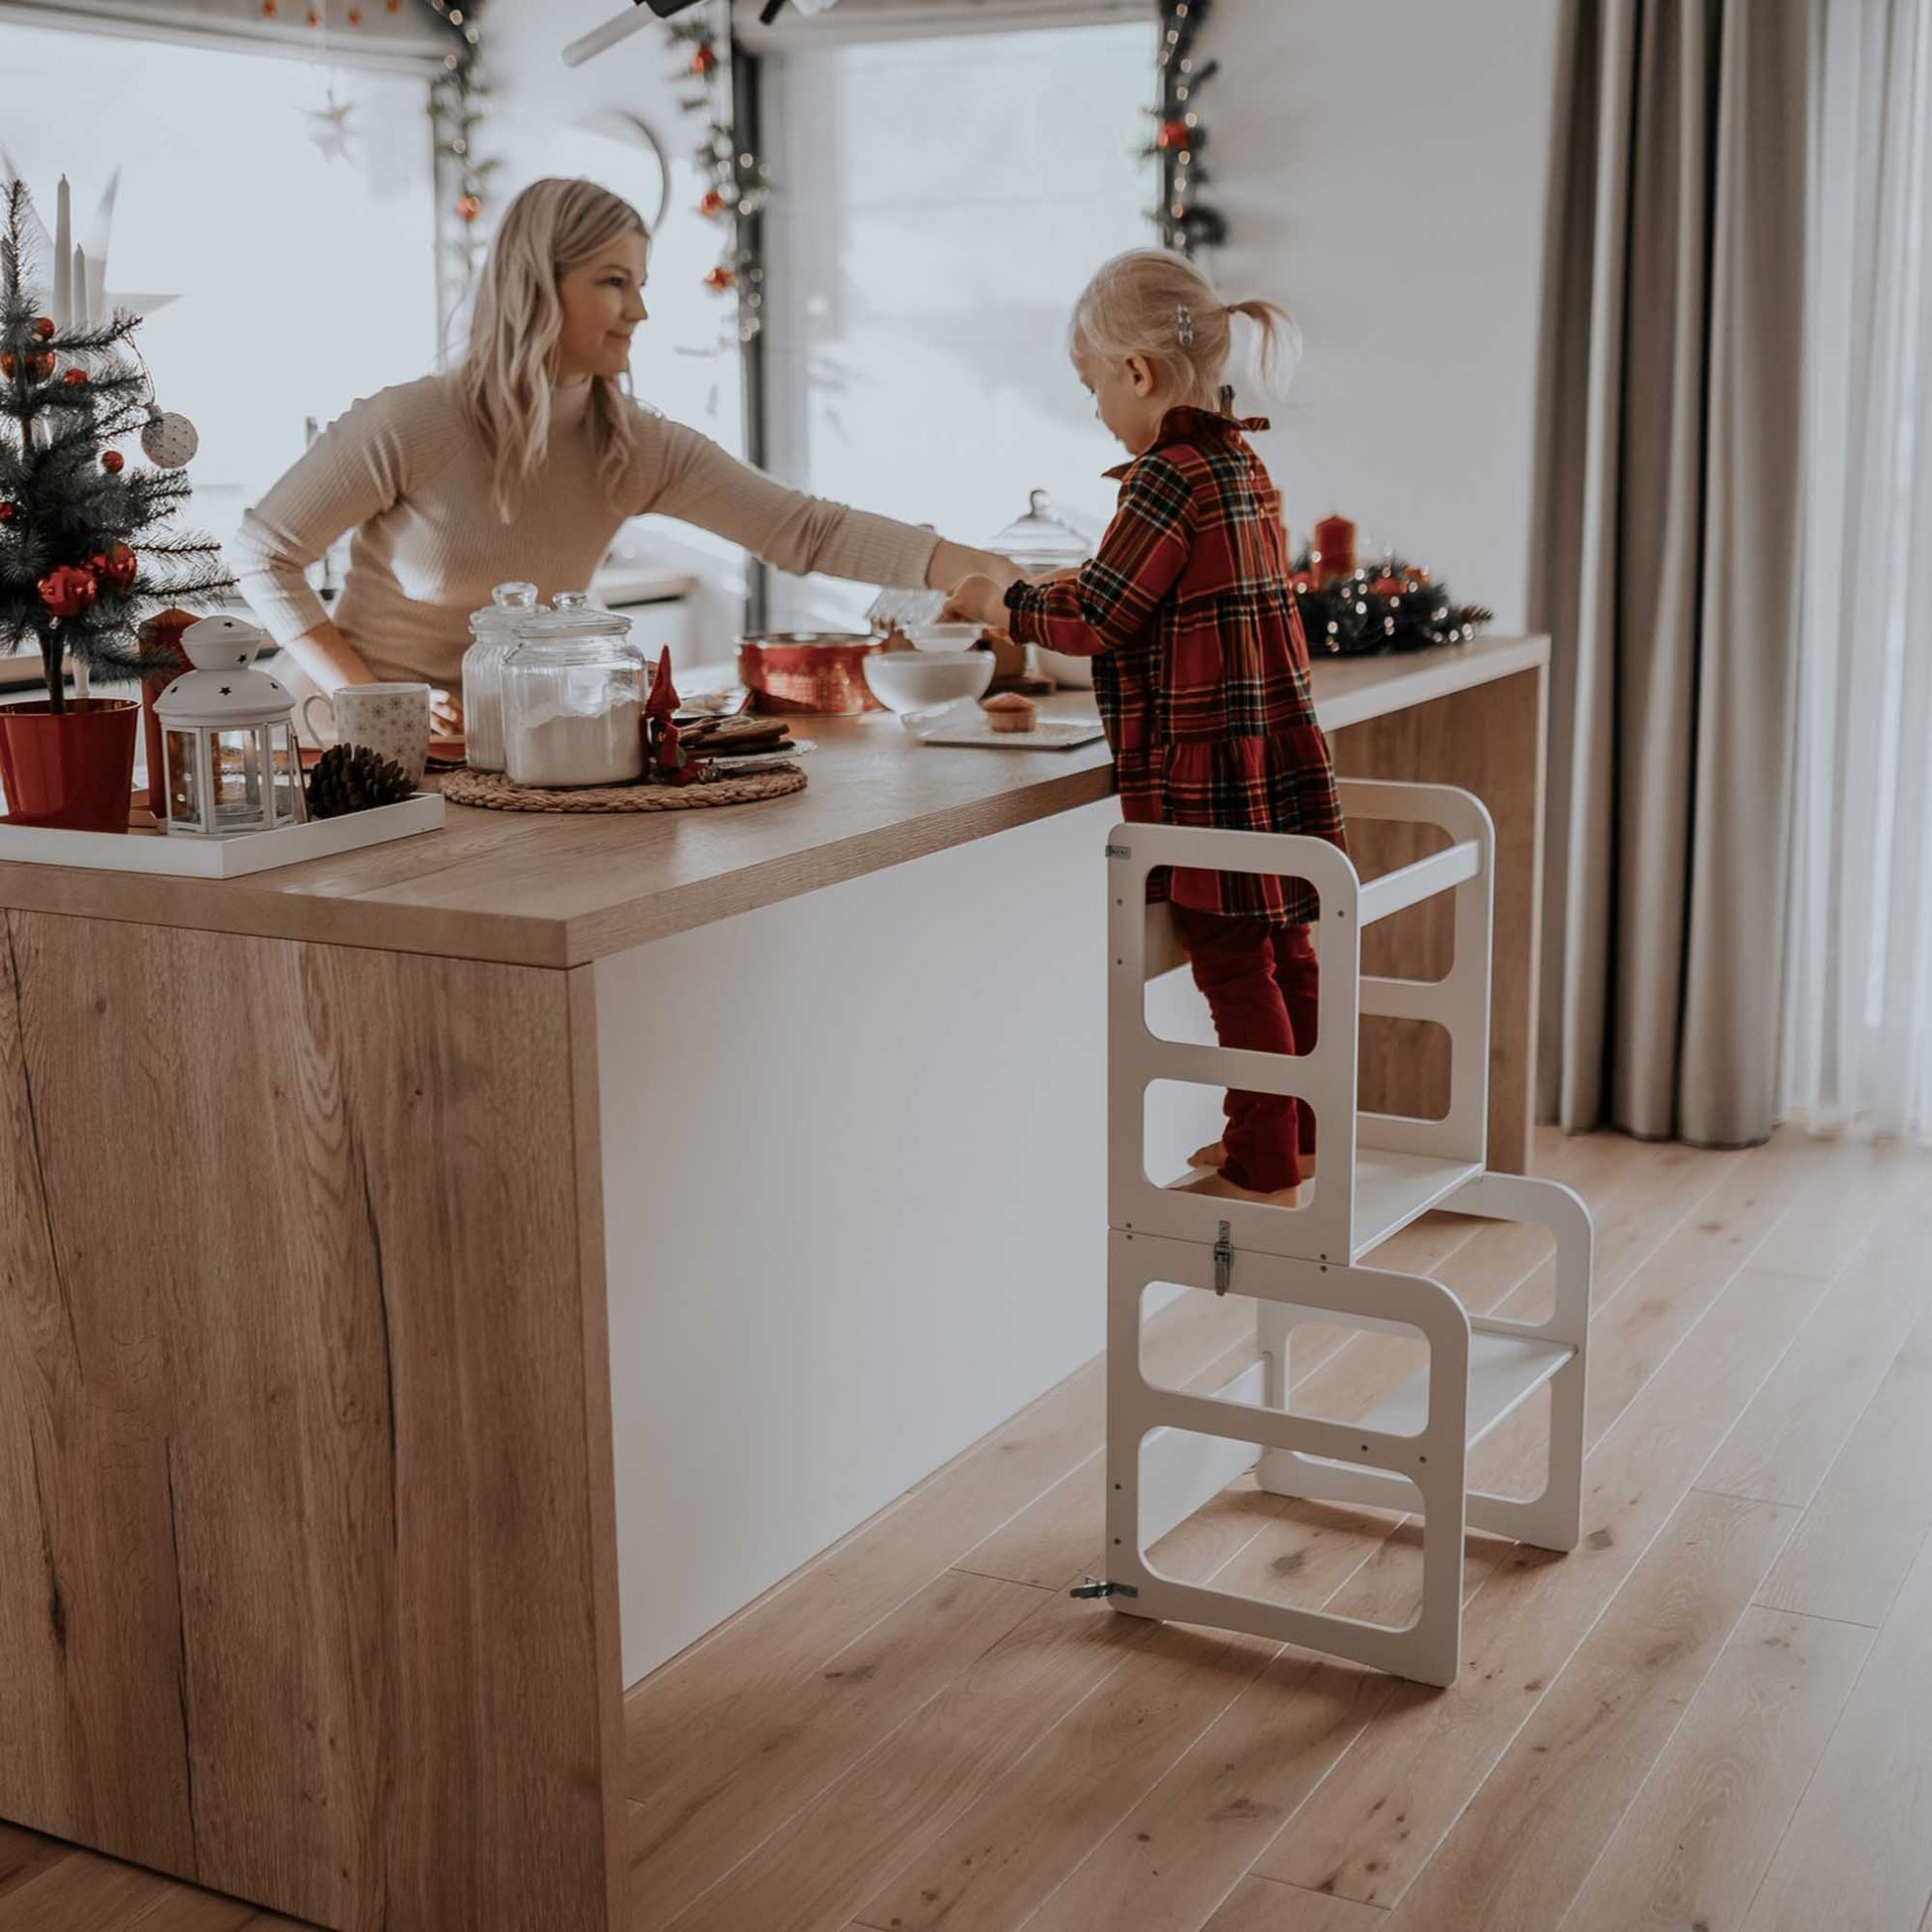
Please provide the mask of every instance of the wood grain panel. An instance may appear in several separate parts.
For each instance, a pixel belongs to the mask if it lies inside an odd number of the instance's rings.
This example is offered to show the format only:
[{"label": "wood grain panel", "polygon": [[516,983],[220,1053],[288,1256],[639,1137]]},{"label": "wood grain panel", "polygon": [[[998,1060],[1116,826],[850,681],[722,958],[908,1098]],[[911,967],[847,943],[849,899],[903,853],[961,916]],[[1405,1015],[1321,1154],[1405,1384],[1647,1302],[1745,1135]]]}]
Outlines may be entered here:
[{"label": "wood grain panel", "polygon": [[1739,1926],[1782,1834],[1816,1766],[1872,1638],[1861,1627],[1752,1608],[1745,1612],[1676,1733],[1597,1863],[1565,1923],[1565,1932],[1673,1932],[1689,1925]]},{"label": "wood grain panel", "polygon": [[[1345,776],[1416,780],[1463,786],[1485,802],[1495,823],[1497,845],[1492,963],[1488,1165],[1498,1172],[1527,1172],[1536,1105],[1536,1034],[1546,751],[1546,670],[1540,665],[1338,731],[1331,739],[1338,770]],[[1379,1021],[1364,1031],[1360,1073],[1363,1108],[1441,1112],[1447,1101],[1447,1044],[1437,1029]],[[1439,977],[1452,956],[1447,901],[1414,909],[1391,923],[1387,937],[1371,932],[1364,943],[1364,970],[1418,978]],[[1365,870],[1380,871],[1429,849],[1413,828],[1363,829],[1358,857]]]},{"label": "wood grain panel", "polygon": [[578,1173],[598,1170],[593,1121],[574,1112],[572,1065],[591,1061],[581,990],[564,974],[14,912],[0,991],[0,1182],[11,1227],[0,1307],[0,1720],[31,1748],[0,1755],[0,1812],[73,1840],[331,1926],[604,1926],[618,1881],[616,1598],[603,1284]]}]

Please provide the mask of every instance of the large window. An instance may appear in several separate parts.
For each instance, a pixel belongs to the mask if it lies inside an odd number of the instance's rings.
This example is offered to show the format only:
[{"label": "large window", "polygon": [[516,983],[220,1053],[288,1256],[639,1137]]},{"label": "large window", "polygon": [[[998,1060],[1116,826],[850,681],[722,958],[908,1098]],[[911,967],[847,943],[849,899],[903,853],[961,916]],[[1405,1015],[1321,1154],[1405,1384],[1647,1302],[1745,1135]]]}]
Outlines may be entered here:
[{"label": "large window", "polygon": [[[1072,302],[1095,265],[1120,249],[1149,245],[1157,177],[1139,153],[1147,134],[1157,29],[1146,23],[802,46],[770,63],[775,196],[770,223],[772,322],[768,337],[772,468],[812,491],[936,527],[960,541],[982,541],[1023,511],[1034,486],[1099,524],[1115,498],[1101,472],[1122,459],[1066,361],[1065,329]],[[871,599],[864,589],[817,580],[779,586],[774,615],[796,624],[851,621]]]},{"label": "large window", "polygon": [[[84,36],[0,22],[0,71],[7,78],[1,133],[8,163],[27,180],[51,228],[59,176],[70,178],[76,241],[99,241],[98,206],[113,174],[120,173],[107,255],[108,293],[151,317],[137,340],[166,406],[189,414],[202,433],[191,517],[225,539],[245,506],[304,449],[305,419],[328,422],[358,396],[427,371],[436,361],[435,212],[425,79],[403,73],[107,34]],[[76,84],[76,56],[84,57],[85,86]]]}]

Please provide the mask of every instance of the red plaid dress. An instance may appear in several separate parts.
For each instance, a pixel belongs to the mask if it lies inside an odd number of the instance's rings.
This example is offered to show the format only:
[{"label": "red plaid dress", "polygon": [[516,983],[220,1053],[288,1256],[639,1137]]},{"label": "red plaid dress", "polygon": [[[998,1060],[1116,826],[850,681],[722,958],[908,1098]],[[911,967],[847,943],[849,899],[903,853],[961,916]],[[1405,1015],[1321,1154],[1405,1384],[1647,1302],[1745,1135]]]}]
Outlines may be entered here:
[{"label": "red plaid dress", "polygon": [[[1278,490],[1241,432],[1267,426],[1185,406],[1170,411],[1152,448],[1111,475],[1122,481],[1118,510],[1096,557],[1073,578],[1043,585],[1014,584],[1006,594],[1013,636],[1065,654],[1093,656],[1096,697],[1114,756],[1123,814],[1130,821],[1311,835],[1345,844],[1333,765],[1310,696],[1308,650],[1290,577]],[[1269,877],[1175,868],[1170,896],[1182,906],[1286,926],[1310,923],[1318,913],[1314,893],[1302,882]]]}]

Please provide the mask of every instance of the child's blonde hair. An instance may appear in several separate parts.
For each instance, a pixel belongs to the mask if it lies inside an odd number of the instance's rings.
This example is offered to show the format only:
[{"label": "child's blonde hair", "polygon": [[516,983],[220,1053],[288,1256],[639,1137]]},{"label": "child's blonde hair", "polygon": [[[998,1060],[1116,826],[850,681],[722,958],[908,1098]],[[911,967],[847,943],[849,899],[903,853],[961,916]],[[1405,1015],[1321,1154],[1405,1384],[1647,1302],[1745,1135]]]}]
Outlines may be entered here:
[{"label": "child's blonde hair", "polygon": [[1242,315],[1254,323],[1260,337],[1259,374],[1264,386],[1271,385],[1294,325],[1287,312],[1274,302],[1254,298],[1225,305],[1206,278],[1184,256],[1158,249],[1142,249],[1118,255],[1098,270],[1075,305],[1069,337],[1072,350],[1104,358],[1147,357],[1166,390],[1181,402],[1208,409],[1226,408],[1230,393],[1223,388],[1231,347],[1231,318]]}]

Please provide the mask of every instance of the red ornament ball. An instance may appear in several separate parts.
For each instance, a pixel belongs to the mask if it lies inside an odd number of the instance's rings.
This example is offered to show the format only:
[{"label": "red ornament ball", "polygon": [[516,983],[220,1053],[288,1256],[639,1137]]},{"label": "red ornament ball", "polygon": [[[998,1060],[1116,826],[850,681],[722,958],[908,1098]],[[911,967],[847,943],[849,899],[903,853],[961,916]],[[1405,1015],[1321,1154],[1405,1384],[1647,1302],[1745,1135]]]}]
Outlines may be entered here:
[{"label": "red ornament ball", "polygon": [[121,452],[111,449],[102,453],[100,460],[103,470],[112,475],[119,475],[125,466],[125,459]]},{"label": "red ornament ball", "polygon": [[714,189],[706,192],[698,206],[698,212],[707,217],[715,217],[726,210],[730,205],[727,197]]},{"label": "red ornament ball", "polygon": [[0,524],[10,524],[16,519],[18,511],[17,505],[9,501],[0,501]]},{"label": "red ornament ball", "polygon": [[732,288],[736,282],[735,270],[723,265],[719,265],[708,272],[705,278],[706,284],[715,291],[723,292]]},{"label": "red ornament ball", "polygon": [[71,366],[63,374],[63,381],[67,386],[73,387],[85,386],[89,378],[86,369],[76,366]]},{"label": "red ornament ball", "polygon": [[1383,575],[1376,578],[1369,587],[1372,595],[1391,598],[1400,594],[1403,588],[1401,582],[1392,576]]},{"label": "red ornament ball", "polygon": [[719,57],[715,49],[708,44],[701,44],[693,54],[691,62],[691,70],[701,76],[709,76],[719,66]]},{"label": "red ornament ball", "polygon": [[1156,135],[1156,147],[1163,152],[1184,151],[1192,147],[1192,130],[1183,119],[1170,119],[1162,124]]},{"label": "red ornament ball", "polygon": [[42,317],[35,321],[34,328],[36,335],[43,341],[51,340],[56,332],[56,326],[53,320],[47,317]]},{"label": "red ornament ball", "polygon": [[94,603],[97,592],[96,581],[91,571],[81,566],[64,565],[58,567],[39,580],[37,588],[44,607],[56,618],[70,618],[80,616]]},{"label": "red ornament ball", "polygon": [[480,198],[473,194],[466,194],[458,198],[456,205],[456,211],[460,218],[467,223],[474,222],[482,213],[482,203]]},{"label": "red ornament ball", "polygon": [[94,575],[116,591],[125,591],[133,581],[138,569],[138,561],[134,552],[125,542],[115,542],[103,553],[97,553],[88,559],[88,567]]},{"label": "red ornament ball", "polygon": [[56,365],[56,357],[52,351],[30,351],[22,358],[8,351],[0,353],[0,378],[13,379],[17,368],[23,367],[28,380],[43,381],[52,376]]}]

